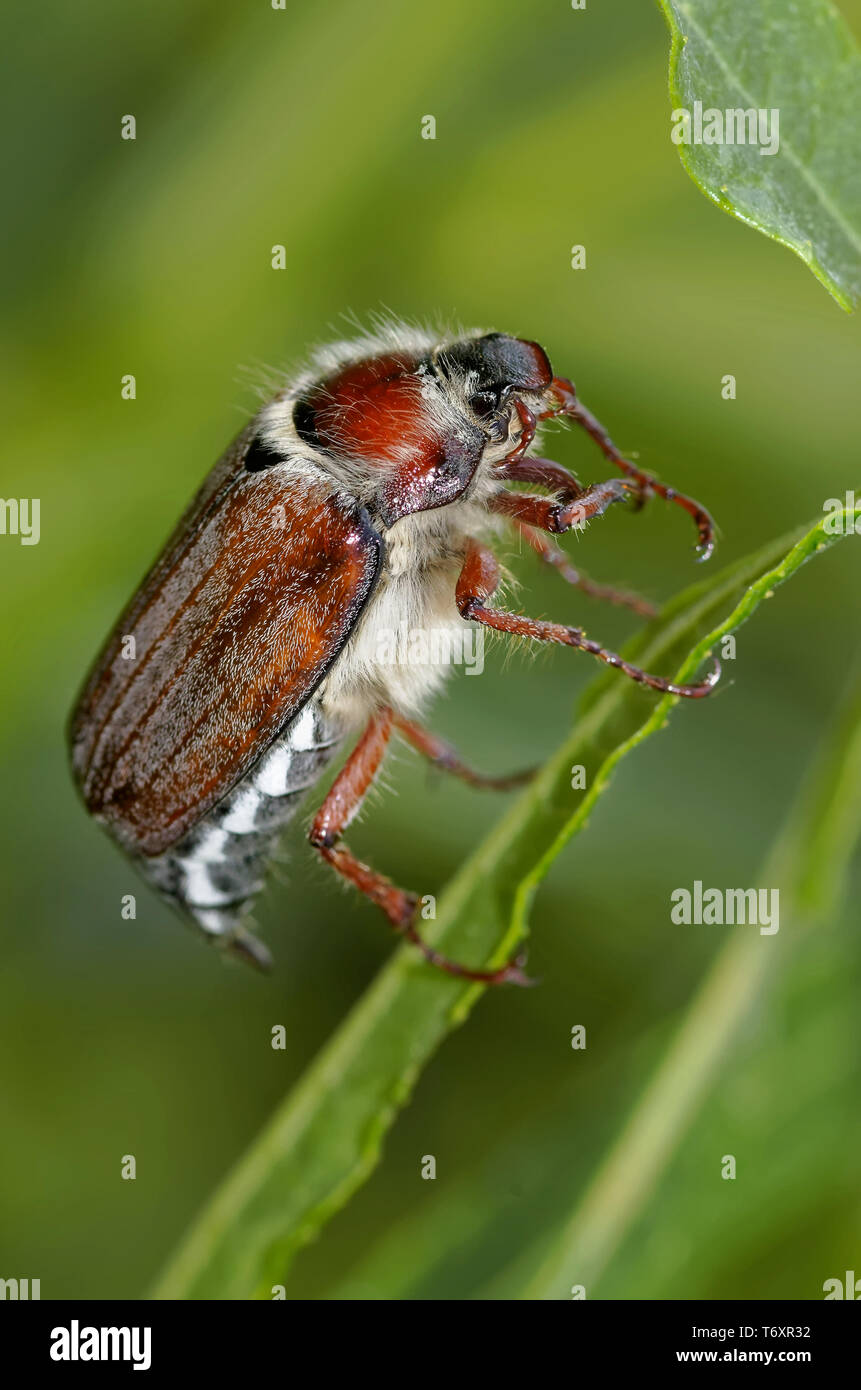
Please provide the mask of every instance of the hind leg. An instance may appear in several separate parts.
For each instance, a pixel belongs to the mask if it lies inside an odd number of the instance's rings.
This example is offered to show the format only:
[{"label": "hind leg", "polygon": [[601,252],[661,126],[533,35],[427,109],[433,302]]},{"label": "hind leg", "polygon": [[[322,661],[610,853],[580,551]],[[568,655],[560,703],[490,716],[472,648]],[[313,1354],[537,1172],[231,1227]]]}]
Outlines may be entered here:
[{"label": "hind leg", "polygon": [[311,843],[338,874],[382,909],[394,928],[418,948],[429,963],[452,975],[486,984],[529,983],[516,961],[495,970],[473,969],[450,960],[422,942],[414,921],[419,899],[417,895],[398,888],[388,879],[358,859],[341,840],[342,833],[357,814],[383,760],[394,723],[392,709],[384,708],[372,716],[356,746],[335,781],[313,823],[309,837]]}]

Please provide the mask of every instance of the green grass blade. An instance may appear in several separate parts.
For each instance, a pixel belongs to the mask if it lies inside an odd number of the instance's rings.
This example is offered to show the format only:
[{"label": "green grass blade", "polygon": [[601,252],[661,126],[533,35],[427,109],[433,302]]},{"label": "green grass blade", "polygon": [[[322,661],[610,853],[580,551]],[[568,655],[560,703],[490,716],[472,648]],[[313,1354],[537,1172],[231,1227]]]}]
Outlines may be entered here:
[{"label": "green grass blade", "polygon": [[[695,1115],[737,1031],[781,957],[775,943],[749,933],[734,936],[717,957],[696,994],[665,1057],[592,1183],[567,1221],[560,1237],[522,1293],[524,1299],[564,1299],[575,1283],[592,1289],[641,1210]],[[817,759],[759,877],[759,883],[780,884],[782,944],[797,942],[799,929],[825,919],[838,903],[861,830],[861,681],[857,681],[828,742]]]},{"label": "green grass blade", "polygon": [[[384,1136],[411,1092],[422,1069],[446,1035],[465,1018],[483,990],[440,975],[423,965],[410,947],[399,950],[362,997],[200,1216],[158,1284],[156,1298],[268,1298],[300,1248],[315,1236],[367,1178],[379,1160]],[[505,961],[526,933],[526,909],[551,860],[584,823],[620,758],[666,721],[674,698],[659,699],[615,675],[598,682],[572,735],[457,874],[439,901],[437,921],[426,924],[428,939],[451,955],[478,963]],[[680,680],[694,671],[718,638],[751,616],[763,598],[840,535],[826,534],[824,519],[805,534],[777,542],[677,599],[637,643],[637,657],[653,669],[673,670],[681,661]],[[572,792],[569,767],[580,762],[587,768],[587,791]],[[730,617],[718,620],[734,604]]]}]

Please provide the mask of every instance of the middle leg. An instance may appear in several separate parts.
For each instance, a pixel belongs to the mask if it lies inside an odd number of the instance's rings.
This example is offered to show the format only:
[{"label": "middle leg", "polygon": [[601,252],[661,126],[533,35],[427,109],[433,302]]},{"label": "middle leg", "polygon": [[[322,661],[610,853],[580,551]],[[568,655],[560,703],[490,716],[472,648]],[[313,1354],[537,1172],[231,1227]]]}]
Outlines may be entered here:
[{"label": "middle leg", "polygon": [[472,539],[468,544],[462,571],[456,586],[456,601],[458,609],[465,619],[478,622],[495,630],[540,641],[558,643],[586,651],[608,665],[620,670],[632,680],[661,692],[688,698],[702,698],[710,693],[720,677],[720,663],[715,659],[712,672],[701,682],[695,685],[679,685],[633,665],[616,653],[587,638],[582,629],[529,617],[488,606],[486,600],[492,596],[499,584],[499,566],[491,550]]},{"label": "middle leg", "polygon": [[566,553],[547,536],[529,524],[514,519],[518,530],[545,563],[551,566],[567,582],[592,598],[628,608],[643,618],[652,619],[658,615],[659,609],[647,599],[633,592],[597,582],[571,564]]},{"label": "middle leg", "polygon": [[533,778],[536,769],[528,769],[518,773],[497,777],[485,775],[475,771],[462,761],[454,748],[444,740],[416,723],[394,713],[393,724],[411,745],[434,765],[454,775],[473,787],[504,791],[525,784]]}]

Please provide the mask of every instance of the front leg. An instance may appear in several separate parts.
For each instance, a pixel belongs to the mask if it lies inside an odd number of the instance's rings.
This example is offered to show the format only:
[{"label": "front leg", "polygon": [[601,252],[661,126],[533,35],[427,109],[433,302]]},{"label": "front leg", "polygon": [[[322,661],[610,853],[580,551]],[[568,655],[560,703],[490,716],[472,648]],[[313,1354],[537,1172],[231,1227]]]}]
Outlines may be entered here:
[{"label": "front leg", "polygon": [[452,975],[489,985],[505,983],[529,984],[518,959],[496,970],[476,970],[450,960],[424,944],[413,921],[419,901],[417,895],[400,890],[385,877],[359,860],[341,840],[342,833],[357,814],[383,760],[394,722],[392,710],[384,707],[371,718],[356,746],[336,779],[312,826],[309,837],[311,843],[343,879],[351,884],[382,909],[394,927],[419,949],[428,962]]},{"label": "front leg", "polygon": [[635,481],[640,496],[644,499],[653,493],[682,507],[693,519],[697,527],[699,540],[696,548],[702,561],[708,559],[713,552],[715,541],[714,535],[715,529],[712,517],[696,500],[659,481],[624,458],[602,424],[577,398],[573,383],[563,378],[553,378],[553,389],[562,403],[558,409],[545,411],[540,418],[544,419],[562,416],[573,420],[594,440],[606,458]]},{"label": "front leg", "polygon": [[493,553],[475,540],[469,540],[463,566],[456,588],[456,600],[459,611],[465,619],[476,621],[492,629],[535,640],[563,644],[588,652],[606,664],[620,670],[631,679],[658,691],[688,698],[700,698],[709,694],[720,677],[720,664],[715,659],[713,671],[700,683],[695,685],[677,685],[664,678],[650,674],[633,665],[617,654],[588,639],[582,629],[530,618],[487,606],[486,602],[499,586],[499,566]]},{"label": "front leg", "polygon": [[[657,607],[638,595],[596,582],[571,565],[565,553],[541,532],[559,533],[567,528],[566,519],[575,525],[582,519],[577,509],[565,505],[585,500],[587,509],[595,503],[595,488],[587,489],[564,466],[550,459],[531,456],[514,460],[504,459],[495,472],[501,480],[529,483],[547,488],[556,494],[556,506],[529,494],[527,502],[522,494],[501,494],[515,500],[491,499],[490,508],[509,517],[534,550],[568,582],[591,597],[629,608],[641,616],[651,619],[657,615]],[[623,497],[605,494],[608,498],[606,505]],[[599,508],[595,506],[590,515],[599,515]]]},{"label": "front leg", "polygon": [[581,491],[569,500],[558,501],[533,494],[504,491],[495,494],[488,503],[490,510],[553,534],[561,534],[573,529],[583,529],[588,521],[604,513],[611,504],[638,496],[636,486],[623,480],[611,479]]},{"label": "front leg", "polygon": [[543,486],[559,494],[563,500],[568,501],[581,495],[584,489],[578,479],[567,468],[555,461],[533,455],[515,458],[509,455],[501,461],[495,470],[495,475],[505,481],[525,482],[534,485]]}]

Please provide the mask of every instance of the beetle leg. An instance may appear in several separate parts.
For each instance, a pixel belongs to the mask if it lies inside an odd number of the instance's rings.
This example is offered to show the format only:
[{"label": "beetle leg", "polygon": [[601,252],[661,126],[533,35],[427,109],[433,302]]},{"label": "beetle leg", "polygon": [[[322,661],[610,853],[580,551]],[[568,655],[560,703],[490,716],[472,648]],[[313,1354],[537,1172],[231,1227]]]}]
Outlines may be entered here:
[{"label": "beetle leg", "polygon": [[504,490],[495,494],[488,503],[490,510],[537,527],[544,531],[556,534],[583,527],[587,521],[604,513],[610,505],[637,495],[636,485],[620,479],[609,479],[582,491],[570,500],[561,502],[533,494],[512,492]]},{"label": "beetle leg", "polygon": [[486,606],[485,600],[493,595],[499,583],[499,566],[492,551],[470,539],[456,590],[456,600],[459,611],[465,619],[476,621],[495,630],[535,640],[558,643],[589,652],[604,663],[620,670],[631,679],[658,691],[688,698],[700,698],[709,694],[720,677],[720,663],[715,659],[713,669],[703,681],[694,685],[677,685],[664,678],[650,674],[628,662],[622,657],[587,638],[582,629],[535,619]]},{"label": "beetle leg", "polygon": [[448,959],[423,942],[414,923],[414,919],[419,900],[416,895],[399,889],[386,878],[356,858],[346,845],[341,842],[341,835],[357,813],[383,760],[394,722],[392,710],[385,707],[371,718],[356,746],[335,780],[323,805],[314,820],[309,837],[311,843],[342,878],[353,885],[381,908],[395,928],[420,950],[427,961],[450,974],[488,985],[506,983],[531,984],[523,972],[519,958],[496,970],[475,970]]},{"label": "beetle leg", "polygon": [[515,518],[513,523],[543,561],[555,569],[565,581],[579,589],[590,597],[628,608],[647,620],[657,616],[658,608],[649,601],[635,593],[605,585],[594,580],[570,564],[567,554],[546,535],[531,526]]},{"label": "beetle leg", "polygon": [[521,428],[519,439],[517,444],[511,452],[501,461],[503,465],[512,466],[522,459],[534,440],[538,424],[538,418],[520,398],[513,400],[514,408],[520,420]]},{"label": "beetle leg", "polygon": [[441,738],[417,724],[394,713],[393,724],[411,745],[436,766],[462,780],[473,787],[504,791],[526,783],[534,776],[535,768],[506,776],[495,777],[478,773],[462,762],[454,748]]},{"label": "beetle leg", "polygon": [[[643,617],[654,618],[658,609],[647,600],[633,593],[597,583],[571,565],[565,553],[534,528],[542,523],[535,517],[531,525],[527,519],[509,512],[510,519],[543,560],[557,570],[566,581],[592,597],[629,608]],[[496,473],[501,479],[526,482],[546,487],[554,491],[561,502],[568,503],[582,497],[590,491],[582,487],[578,479],[563,466],[552,460],[532,456],[512,462],[503,460]],[[506,510],[509,505],[490,502],[494,510]],[[515,498],[523,494],[509,494]]]},{"label": "beetle leg", "polygon": [[510,481],[523,482],[546,487],[560,494],[566,502],[581,495],[585,490],[575,475],[562,465],[554,461],[533,455],[528,457],[513,459],[510,454],[500,462],[495,471],[496,475],[501,479]]},{"label": "beetle leg", "polygon": [[708,559],[714,550],[714,523],[709,513],[695,500],[662,483],[624,458],[598,419],[578,401],[573,384],[565,378],[553,378],[552,389],[561,401],[560,407],[540,413],[538,420],[562,416],[573,420],[583,428],[598,445],[604,455],[622,471],[634,479],[643,500],[654,494],[679,505],[693,518],[698,530],[699,540],[696,548],[702,561]]}]

